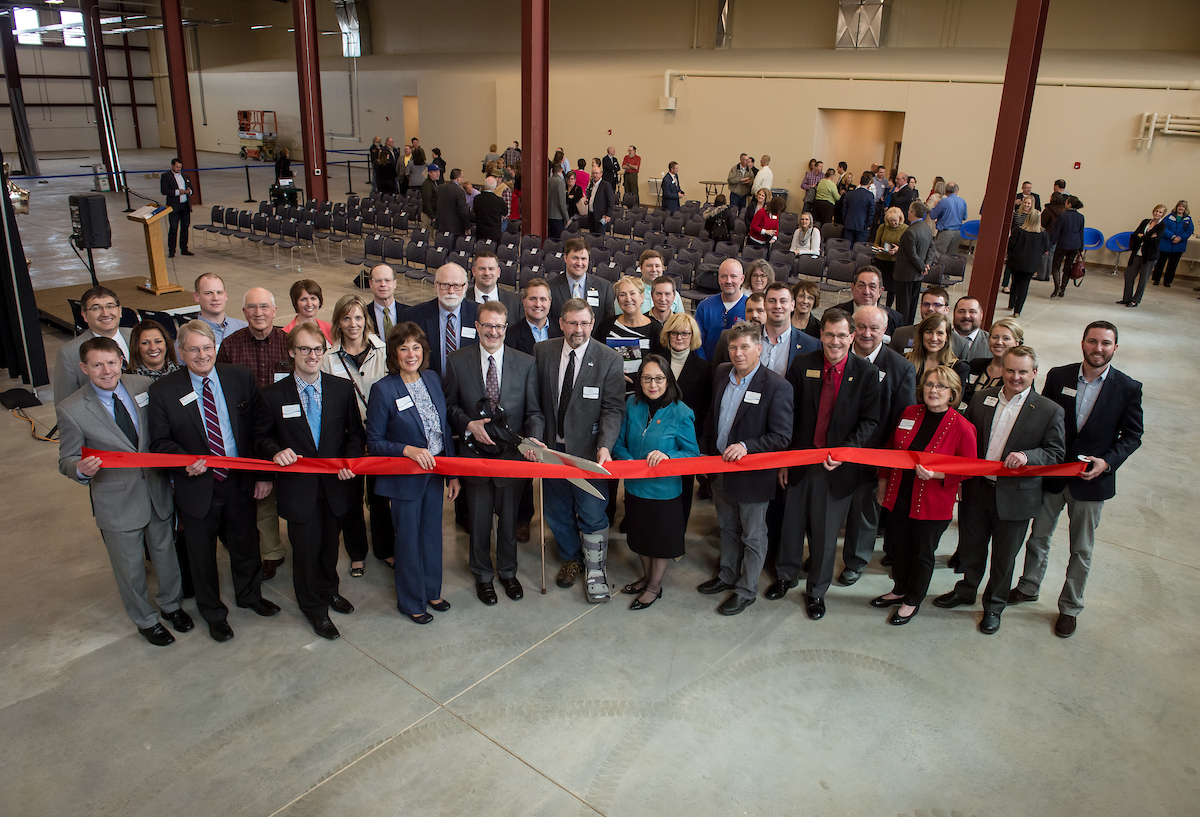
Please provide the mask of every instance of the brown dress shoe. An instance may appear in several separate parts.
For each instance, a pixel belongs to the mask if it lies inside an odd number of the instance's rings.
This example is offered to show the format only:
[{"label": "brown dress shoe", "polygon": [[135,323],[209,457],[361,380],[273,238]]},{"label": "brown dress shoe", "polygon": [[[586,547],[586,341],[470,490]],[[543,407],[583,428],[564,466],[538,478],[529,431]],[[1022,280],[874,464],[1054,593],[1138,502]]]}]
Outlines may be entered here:
[{"label": "brown dress shoe", "polygon": [[1075,633],[1078,617],[1060,613],[1056,621],[1054,629],[1055,634],[1062,638],[1069,638]]},{"label": "brown dress shoe", "polygon": [[516,526],[516,538],[518,542],[525,543],[530,542],[530,524],[527,522],[518,522]]},{"label": "brown dress shoe", "polygon": [[283,558],[275,560],[263,560],[262,564],[263,574],[263,579],[268,580],[273,579],[276,575],[278,566],[283,564],[284,560]]}]

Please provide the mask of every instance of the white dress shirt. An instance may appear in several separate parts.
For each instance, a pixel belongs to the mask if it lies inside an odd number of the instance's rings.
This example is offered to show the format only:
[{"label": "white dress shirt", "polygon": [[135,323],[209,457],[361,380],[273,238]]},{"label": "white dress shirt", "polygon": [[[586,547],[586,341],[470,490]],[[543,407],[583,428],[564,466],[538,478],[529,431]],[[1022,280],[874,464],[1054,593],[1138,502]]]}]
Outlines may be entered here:
[{"label": "white dress shirt", "polygon": [[[998,403],[994,413],[985,460],[1000,461],[1004,458],[1004,451],[1010,434],[1021,409],[1033,386],[1031,386],[1016,395],[1010,400],[1006,399],[1003,387],[998,394]],[[988,477],[994,482],[995,477]]]},{"label": "white dress shirt", "polygon": [[568,364],[570,352],[575,352],[575,363],[574,378],[571,384],[573,386],[579,375],[582,367],[582,362],[590,339],[588,339],[576,349],[572,349],[569,343],[564,340],[557,377],[557,383],[558,393],[561,394],[566,368]]}]

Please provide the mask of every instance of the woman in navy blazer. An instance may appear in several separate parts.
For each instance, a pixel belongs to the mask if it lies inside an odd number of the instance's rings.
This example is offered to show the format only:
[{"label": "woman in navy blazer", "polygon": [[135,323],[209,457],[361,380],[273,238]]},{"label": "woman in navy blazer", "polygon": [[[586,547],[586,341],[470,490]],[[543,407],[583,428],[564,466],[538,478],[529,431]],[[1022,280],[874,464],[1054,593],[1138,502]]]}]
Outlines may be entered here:
[{"label": "woman in navy blazer", "polygon": [[[440,377],[427,368],[431,352],[425,334],[414,322],[402,322],[389,333],[386,348],[388,375],[372,385],[367,410],[366,427],[369,455],[410,458],[428,472],[433,470],[436,455],[453,456],[455,452]],[[450,610],[450,604],[441,598],[443,481],[447,488],[446,496],[453,501],[460,491],[459,480],[432,474],[379,476],[375,486],[379,495],[390,498],[393,524],[396,532],[395,562],[398,609],[419,625],[433,621],[427,606],[439,612]]]}]

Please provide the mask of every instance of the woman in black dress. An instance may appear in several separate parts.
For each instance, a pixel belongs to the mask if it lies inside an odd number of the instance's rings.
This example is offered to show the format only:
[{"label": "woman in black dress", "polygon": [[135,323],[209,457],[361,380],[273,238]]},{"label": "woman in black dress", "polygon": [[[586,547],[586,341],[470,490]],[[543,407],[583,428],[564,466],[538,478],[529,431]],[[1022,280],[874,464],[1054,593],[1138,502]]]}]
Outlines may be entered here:
[{"label": "woman in black dress", "polygon": [[[692,316],[686,313],[675,313],[667,320],[660,335],[661,344],[681,394],[681,399],[693,412],[695,423],[695,432],[698,438],[710,410],[712,390],[711,365],[697,354],[701,344],[701,333],[698,325]],[[685,527],[690,515],[694,485],[698,477],[700,484],[700,499],[711,498],[711,479],[708,475],[682,476]]]},{"label": "woman in black dress", "polygon": [[1138,227],[1131,235],[1129,242],[1131,255],[1125,271],[1125,282],[1122,300],[1115,302],[1128,307],[1137,307],[1142,299],[1147,283],[1159,257],[1160,239],[1166,227],[1164,219],[1167,210],[1164,204],[1154,206],[1151,218],[1142,220]]}]

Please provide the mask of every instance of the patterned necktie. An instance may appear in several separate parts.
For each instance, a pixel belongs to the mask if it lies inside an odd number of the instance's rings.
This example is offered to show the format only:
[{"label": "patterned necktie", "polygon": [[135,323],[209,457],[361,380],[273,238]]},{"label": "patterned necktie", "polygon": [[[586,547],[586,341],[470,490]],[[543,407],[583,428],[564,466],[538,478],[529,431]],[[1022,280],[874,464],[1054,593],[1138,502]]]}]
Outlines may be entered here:
[{"label": "patterned necktie", "polygon": [[448,313],[445,326],[446,344],[446,348],[445,352],[447,356],[457,350],[457,340],[454,325],[454,317],[453,313]]},{"label": "patterned necktie", "polygon": [[485,294],[483,296],[482,294],[483,302],[485,303],[489,302],[490,296]]},{"label": "patterned necktie", "polygon": [[564,427],[566,414],[572,393],[575,370],[576,351],[572,350],[569,355],[568,365],[564,374],[560,396],[557,417],[557,435],[565,439]]},{"label": "patterned necktie", "polygon": [[834,369],[831,365],[826,376],[823,380],[814,435],[814,448],[826,448],[828,431],[836,396],[834,381]]},{"label": "patterned necktie", "polygon": [[[206,432],[210,453],[216,456],[225,456],[225,451],[213,391],[211,387],[209,378],[203,378],[202,400]],[[228,477],[228,470],[219,468],[211,469],[214,478],[220,483]]]},{"label": "patterned necktie", "polygon": [[316,391],[314,385],[308,384],[304,387],[305,403],[305,412],[308,422],[315,446],[319,449],[321,426],[321,411],[316,399]]},{"label": "patterned necktie", "polygon": [[135,426],[129,413],[123,402],[114,391],[113,396],[113,404],[114,418],[118,427],[126,436],[135,450],[139,447],[138,435]]},{"label": "patterned necktie", "polygon": [[391,306],[386,306],[381,308],[383,315],[383,330],[385,339],[390,333],[390,332],[393,327],[393,323],[391,315]]},{"label": "patterned necktie", "polygon": [[500,392],[498,374],[494,356],[489,355],[488,360],[488,367],[485,384],[486,394],[488,399],[493,406],[498,405],[500,400]]}]

